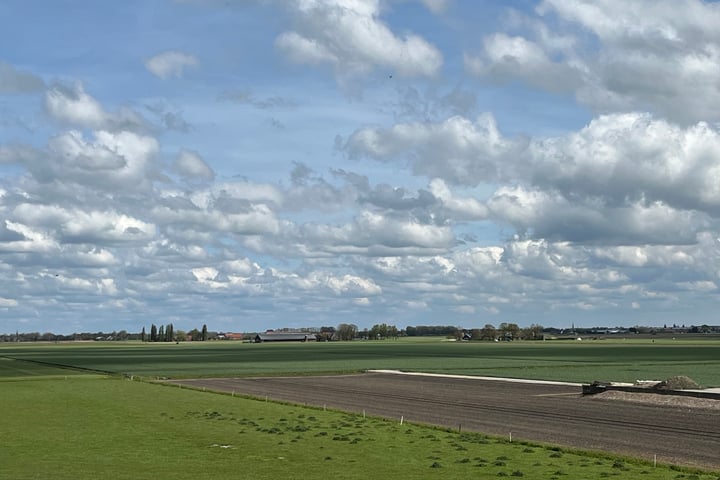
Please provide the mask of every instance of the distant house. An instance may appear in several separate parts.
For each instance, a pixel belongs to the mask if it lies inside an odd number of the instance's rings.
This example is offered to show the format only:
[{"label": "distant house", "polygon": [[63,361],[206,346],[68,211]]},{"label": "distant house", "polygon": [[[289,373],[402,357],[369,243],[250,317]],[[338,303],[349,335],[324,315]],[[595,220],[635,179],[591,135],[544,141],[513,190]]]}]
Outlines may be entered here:
[{"label": "distant house", "polygon": [[304,332],[282,333],[267,332],[269,333],[260,333],[255,336],[254,343],[273,342],[298,342],[317,341],[317,336],[313,333]]},{"label": "distant house", "polygon": [[233,333],[227,332],[229,333],[219,333],[217,337],[220,340],[243,340],[243,334],[241,333]]}]

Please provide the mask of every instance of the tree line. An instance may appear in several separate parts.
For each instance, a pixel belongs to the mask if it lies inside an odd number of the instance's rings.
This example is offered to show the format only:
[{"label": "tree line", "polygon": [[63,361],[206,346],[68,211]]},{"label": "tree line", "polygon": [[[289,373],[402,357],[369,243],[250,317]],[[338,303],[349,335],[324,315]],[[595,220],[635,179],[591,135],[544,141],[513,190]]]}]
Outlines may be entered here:
[{"label": "tree line", "polygon": [[533,324],[526,328],[521,328],[515,323],[502,322],[496,327],[490,323],[481,328],[465,329],[454,326],[440,325],[432,326],[409,326],[404,330],[400,330],[394,325],[389,325],[385,323],[373,325],[370,329],[359,330],[357,326],[353,324],[343,323],[331,332],[325,326],[322,330],[326,332],[325,340],[336,340],[347,341],[356,339],[375,340],[382,340],[404,336],[412,337],[423,336],[443,336],[460,340],[485,341],[542,340],[544,328],[538,324]]},{"label": "tree line", "polygon": [[542,339],[543,333],[543,327],[537,324],[533,324],[528,327],[523,329],[515,323],[502,322],[497,327],[491,324],[486,324],[481,328],[466,329],[454,326],[441,325],[429,326],[410,326],[406,327],[404,334],[408,336],[444,336],[461,340],[484,341],[509,340],[525,340]]},{"label": "tree line", "polygon": [[208,332],[207,327],[204,323],[201,330],[195,329],[185,332],[181,330],[175,331],[173,324],[171,322],[170,324],[157,326],[155,324],[151,324],[149,337],[146,333],[145,327],[143,327],[140,335],[143,342],[175,342],[191,340],[192,341],[204,341],[208,340]]}]

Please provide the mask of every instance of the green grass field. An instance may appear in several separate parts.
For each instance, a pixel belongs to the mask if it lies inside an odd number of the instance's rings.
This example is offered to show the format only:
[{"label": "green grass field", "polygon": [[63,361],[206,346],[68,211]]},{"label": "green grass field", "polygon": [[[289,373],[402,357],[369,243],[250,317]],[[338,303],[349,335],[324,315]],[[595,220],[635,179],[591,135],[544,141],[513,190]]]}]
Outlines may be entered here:
[{"label": "green grass field", "polygon": [[279,344],[252,344],[232,342],[215,342],[172,344],[112,343],[57,344],[13,344],[0,346],[1,356],[138,376],[178,377],[313,374],[328,372],[355,372],[370,369],[393,369],[430,372],[583,382],[599,380],[631,382],[640,379],[664,379],[677,375],[689,376],[705,387],[720,386],[720,341],[686,341],[616,340],[495,343],[485,342],[445,342],[435,338],[418,340]]},{"label": "green grass field", "polygon": [[0,373],[10,375],[0,386],[4,413],[0,418],[3,445],[0,449],[0,479],[192,479],[298,479],[321,478],[346,479],[386,478],[419,479],[436,478],[449,479],[515,477],[554,479],[602,479],[607,478],[661,480],[677,479],[716,480],[719,473],[692,471],[618,458],[514,442],[472,433],[462,433],[363,416],[235,397],[113,377],[90,375],[64,375],[68,371],[19,361],[24,375],[18,375],[18,368],[4,367]]}]

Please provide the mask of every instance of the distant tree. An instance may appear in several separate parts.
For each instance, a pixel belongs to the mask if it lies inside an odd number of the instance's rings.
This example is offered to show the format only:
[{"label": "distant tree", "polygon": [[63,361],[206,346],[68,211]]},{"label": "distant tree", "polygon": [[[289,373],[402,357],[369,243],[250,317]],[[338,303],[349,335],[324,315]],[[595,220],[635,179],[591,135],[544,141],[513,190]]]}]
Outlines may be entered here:
[{"label": "distant tree", "polygon": [[318,341],[331,341],[335,332],[335,327],[329,326],[322,326],[318,335],[317,334]]},{"label": "distant tree", "polygon": [[336,332],[337,336],[339,340],[347,341],[352,340],[357,336],[358,331],[358,327],[353,324],[348,324],[342,323],[337,327]]},{"label": "distant tree", "polygon": [[538,324],[531,324],[528,328],[524,329],[522,333],[524,339],[529,340],[543,340],[543,327]]},{"label": "distant tree", "polygon": [[187,333],[182,330],[178,330],[175,334],[175,340],[179,342],[183,342],[187,340]]},{"label": "distant tree", "polygon": [[165,341],[165,327],[162,325],[160,325],[158,331],[156,339],[157,342],[160,342]]},{"label": "distant tree", "polygon": [[189,337],[191,341],[200,341],[202,338],[202,333],[197,329],[195,328],[186,333],[188,337]]},{"label": "distant tree", "polygon": [[398,338],[400,332],[399,331],[395,325],[389,325],[387,330],[387,334],[388,338],[392,338],[397,339],[397,336]]},{"label": "distant tree", "polygon": [[166,342],[170,342],[173,341],[174,335],[174,328],[172,323],[169,324],[165,326],[165,335],[163,340]]},{"label": "distant tree", "polygon": [[143,326],[141,334],[141,341],[144,343],[146,340],[146,334],[145,327]]},{"label": "distant tree", "polygon": [[497,331],[495,327],[491,324],[487,324],[480,330],[480,334],[478,340],[487,340],[494,341],[497,337]]},{"label": "distant tree", "polygon": [[157,340],[157,326],[156,328],[155,324],[151,324],[150,338],[150,342],[156,342]]},{"label": "distant tree", "polygon": [[498,330],[502,337],[506,340],[515,340],[521,338],[521,331],[518,325],[514,323],[509,323],[503,322],[498,326]]},{"label": "distant tree", "polygon": [[201,335],[201,339],[202,341],[206,341],[207,339],[208,333],[206,324],[203,324]]},{"label": "distant tree", "polygon": [[383,323],[384,324],[377,324],[372,326],[369,332],[368,338],[374,340],[382,339],[386,339],[388,335],[388,328],[387,324]]},{"label": "distant tree", "polygon": [[454,336],[457,334],[458,328],[454,326],[410,326],[406,327],[406,336]]}]

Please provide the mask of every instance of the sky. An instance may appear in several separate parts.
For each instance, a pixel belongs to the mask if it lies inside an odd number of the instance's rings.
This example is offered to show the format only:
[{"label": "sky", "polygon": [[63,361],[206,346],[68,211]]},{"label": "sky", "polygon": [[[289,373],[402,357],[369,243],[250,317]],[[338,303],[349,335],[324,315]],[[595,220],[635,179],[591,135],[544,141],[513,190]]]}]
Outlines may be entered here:
[{"label": "sky", "polygon": [[0,3],[0,292],[0,332],[137,331],[154,323],[227,332],[340,325],[452,325],[468,328],[503,322],[563,327],[718,324],[720,244],[720,4],[695,0],[128,0],[124,2],[7,0]]}]

